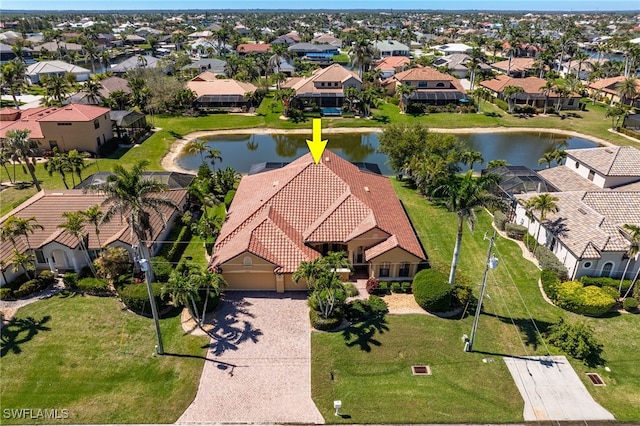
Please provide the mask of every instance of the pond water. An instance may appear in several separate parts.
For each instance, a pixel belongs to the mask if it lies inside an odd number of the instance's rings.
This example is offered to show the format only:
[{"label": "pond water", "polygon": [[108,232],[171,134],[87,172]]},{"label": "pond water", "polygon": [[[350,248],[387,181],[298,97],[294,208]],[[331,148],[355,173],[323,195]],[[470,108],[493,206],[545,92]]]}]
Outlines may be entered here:
[{"label": "pond water", "polygon": [[[487,162],[494,159],[503,159],[512,165],[522,165],[539,170],[538,160],[544,153],[558,148],[569,149],[598,147],[598,143],[582,138],[546,133],[486,133],[457,135],[462,140],[472,149],[482,153],[485,163],[473,167],[478,171],[485,167]],[[209,148],[220,150],[222,159],[218,167],[230,167],[241,173],[247,173],[252,164],[264,162],[290,162],[309,152],[305,141],[312,135],[302,134],[240,134],[236,135],[218,135],[207,138]],[[354,133],[350,134],[323,134],[323,138],[328,140],[327,148],[351,162],[366,162],[378,164],[383,174],[388,175],[394,174],[386,164],[386,156],[377,152],[378,142],[378,133]],[[185,154],[176,161],[184,169],[196,171],[201,162],[199,154]]]}]

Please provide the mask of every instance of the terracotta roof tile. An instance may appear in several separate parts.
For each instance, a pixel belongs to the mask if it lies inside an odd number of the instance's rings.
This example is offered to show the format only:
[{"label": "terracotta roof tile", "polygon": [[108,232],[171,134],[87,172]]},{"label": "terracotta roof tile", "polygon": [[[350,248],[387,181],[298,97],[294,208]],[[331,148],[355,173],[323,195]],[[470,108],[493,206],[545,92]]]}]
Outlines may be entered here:
[{"label": "terracotta roof tile", "polygon": [[187,83],[187,87],[196,93],[198,97],[209,95],[236,95],[243,96],[249,92],[253,92],[258,88],[250,83],[242,82],[231,79],[219,79],[215,78],[209,79],[209,75],[215,75],[209,72],[204,72]]},{"label": "terracotta roof tile", "polygon": [[395,245],[422,259],[426,258],[388,178],[361,171],[355,166],[327,149],[320,163],[316,166],[309,153],[281,169],[243,177],[216,244],[211,263],[212,267],[217,267],[247,250],[268,260],[278,266],[280,272],[289,273],[296,270],[301,260],[310,260],[320,255],[308,246],[305,242],[345,242],[374,227],[396,237]]}]

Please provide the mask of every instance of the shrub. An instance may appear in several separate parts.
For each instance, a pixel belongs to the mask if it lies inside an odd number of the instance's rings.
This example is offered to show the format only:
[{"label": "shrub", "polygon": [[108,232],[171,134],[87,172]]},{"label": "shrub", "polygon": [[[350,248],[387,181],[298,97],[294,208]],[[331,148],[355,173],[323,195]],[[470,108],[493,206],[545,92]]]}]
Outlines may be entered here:
[{"label": "shrub", "polygon": [[401,284],[402,288],[402,292],[405,293],[411,293],[411,283],[409,282],[402,282]]},{"label": "shrub", "polygon": [[[207,304],[206,313],[211,312],[216,309],[220,302],[221,298],[221,293],[213,289],[208,288],[209,298]],[[206,292],[205,294],[202,287],[200,297],[196,302],[196,306],[200,313],[202,313],[202,309],[204,308],[204,304],[206,300]]]},{"label": "shrub", "polygon": [[50,285],[54,284],[55,280],[55,277],[53,273],[49,270],[44,270],[39,274],[38,279],[39,283],[40,281],[40,288],[44,289],[45,288],[49,287]]},{"label": "shrub", "polygon": [[236,193],[236,190],[231,190],[227,192],[224,198],[224,203],[226,207],[227,211],[228,210]]},{"label": "shrub", "polygon": [[75,289],[77,285],[78,279],[78,274],[74,272],[66,272],[63,277],[63,282],[66,288],[69,289]]},{"label": "shrub", "polygon": [[580,314],[599,316],[609,311],[615,304],[615,299],[598,287],[593,286],[583,287],[582,283],[575,281],[562,282],[557,287],[557,298],[556,302],[559,307]]},{"label": "shrub", "polygon": [[22,298],[27,296],[37,291],[38,291],[38,286],[39,284],[37,279],[32,279],[20,285],[19,289],[14,291],[13,294],[15,298]]},{"label": "shrub", "polygon": [[167,259],[162,256],[156,256],[151,259],[151,263],[155,277],[155,280],[159,282],[167,282],[171,273],[173,270],[173,266]]},{"label": "shrub", "polygon": [[129,273],[132,269],[132,264],[129,257],[129,252],[124,247],[109,247],[102,252],[98,259],[94,263],[96,267],[97,275],[102,278],[114,278]]},{"label": "shrub", "polygon": [[506,223],[505,226],[505,230],[507,234],[508,237],[517,240],[523,240],[524,235],[527,234],[527,228],[521,225],[510,223]]},{"label": "shrub", "polygon": [[629,312],[635,312],[637,309],[639,304],[638,300],[632,297],[628,297],[623,300],[623,304],[622,304],[624,309]]},{"label": "shrub", "polygon": [[531,252],[535,250],[539,244],[537,242],[535,236],[532,235],[528,233],[526,233],[523,238],[523,241],[528,250]]},{"label": "shrub", "polygon": [[[610,286],[606,285],[607,286],[600,287],[603,293],[609,296],[614,299],[616,299],[620,297],[620,293],[618,291],[617,287]],[[585,288],[591,287],[595,287],[599,288],[596,286],[585,286]]]},{"label": "shrub", "polygon": [[558,287],[560,285],[560,281],[554,271],[550,269],[543,269],[540,274],[540,278],[542,286],[546,294],[554,303],[557,299],[557,295]]},{"label": "shrub", "polygon": [[496,210],[493,214],[494,215],[493,220],[495,225],[499,230],[503,231],[505,230],[505,226],[507,219],[506,215],[501,211],[500,210]]},{"label": "shrub", "polygon": [[427,311],[436,312],[444,312],[448,311],[451,305],[452,286],[447,283],[447,275],[435,269],[426,269],[421,271],[414,277],[413,286],[412,285],[414,297],[419,306]]},{"label": "shrub", "polygon": [[476,298],[473,295],[472,287],[468,285],[464,284],[456,284],[453,288],[452,293],[453,305],[461,306],[465,306],[469,303],[474,302]]},{"label": "shrub", "polygon": [[358,296],[359,292],[356,286],[352,283],[347,282],[349,283],[343,283],[344,289],[347,297],[353,297]]},{"label": "shrub", "polygon": [[369,294],[375,294],[378,292],[379,286],[379,281],[378,279],[374,277],[370,277],[367,281],[366,285],[366,289]]},{"label": "shrub", "polygon": [[568,270],[549,249],[541,245],[539,245],[535,250],[534,254],[539,263],[540,269],[549,269],[553,271],[562,282],[568,278]]},{"label": "shrub", "polygon": [[508,111],[508,103],[500,99],[495,98],[494,100],[493,98],[493,103],[498,107],[504,111]]},{"label": "shrub", "polygon": [[14,298],[13,293],[13,292],[10,288],[6,287],[2,287],[1,289],[0,287],[0,300],[6,300]]},{"label": "shrub", "polygon": [[384,315],[389,311],[386,302],[381,298],[371,294],[368,299],[358,299],[354,300],[347,305],[346,315],[348,320],[354,323],[361,322],[366,320]]},{"label": "shrub", "polygon": [[310,322],[313,328],[323,331],[327,331],[337,329],[342,323],[343,318],[342,315],[331,317],[327,319],[321,317],[318,311],[310,308],[309,313]]},{"label": "shrub", "polygon": [[[123,303],[132,311],[138,314],[149,316],[152,314],[149,300],[148,292],[146,284],[132,284],[123,287],[119,292],[119,295]],[[162,296],[162,283],[152,283],[152,289],[158,310],[163,311],[167,306],[169,299],[169,294]]]},{"label": "shrub", "polygon": [[379,294],[388,294],[389,284],[389,283],[382,281],[384,282],[379,282]]},{"label": "shrub", "polygon": [[169,261],[176,262],[179,260],[187,246],[186,242],[190,240],[191,236],[191,230],[190,226],[183,225],[176,239],[173,243],[166,256]]},{"label": "shrub", "polygon": [[560,349],[571,357],[582,360],[589,366],[595,366],[601,363],[600,357],[603,347],[596,339],[592,329],[587,325],[583,323],[572,324],[565,321],[561,318],[559,322],[550,326],[547,338],[550,343]]},{"label": "shrub", "polygon": [[[579,279],[585,286],[592,285],[600,287],[609,286],[618,289],[620,285],[620,280],[608,277],[595,277],[583,276]],[[623,280],[622,285],[622,292],[626,292],[630,287],[632,283],[632,280]]]},{"label": "shrub", "polygon": [[401,284],[398,282],[395,282],[391,283],[391,292],[394,293],[400,293],[402,289]]},{"label": "shrub", "polygon": [[93,295],[102,295],[109,294],[110,292],[108,280],[99,278],[88,277],[80,279],[77,283],[76,289],[81,292]]}]

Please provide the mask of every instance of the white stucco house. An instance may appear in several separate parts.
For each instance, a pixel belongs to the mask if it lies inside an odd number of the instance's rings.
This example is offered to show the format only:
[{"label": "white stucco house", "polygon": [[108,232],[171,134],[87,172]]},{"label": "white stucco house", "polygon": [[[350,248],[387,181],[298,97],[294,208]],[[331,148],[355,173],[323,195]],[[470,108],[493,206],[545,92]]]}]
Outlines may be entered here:
[{"label": "white stucco house", "polygon": [[567,150],[566,164],[537,172],[539,176],[547,182],[547,188],[558,188],[550,194],[557,198],[557,212],[549,212],[541,224],[539,212],[533,212],[534,218],[530,220],[524,207],[525,201],[539,194],[534,191],[516,195],[515,222],[528,227],[530,234],[538,237],[538,242],[549,248],[568,269],[570,279],[576,279],[583,275],[621,278],[626,268],[625,279],[634,279],[640,269],[640,258],[630,259],[627,255],[631,238],[623,228],[624,224],[640,226],[640,150],[632,147],[604,147],[599,148]]}]

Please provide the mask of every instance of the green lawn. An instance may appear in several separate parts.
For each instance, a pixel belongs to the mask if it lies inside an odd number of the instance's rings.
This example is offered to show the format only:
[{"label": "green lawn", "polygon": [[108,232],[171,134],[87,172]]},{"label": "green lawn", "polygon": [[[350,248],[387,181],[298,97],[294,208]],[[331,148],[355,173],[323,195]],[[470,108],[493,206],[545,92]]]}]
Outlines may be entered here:
[{"label": "green lawn", "polygon": [[[123,309],[122,304],[115,298],[57,296],[19,309],[17,322],[2,329],[2,346],[0,394],[3,409],[40,408],[68,410],[69,418],[52,422],[80,424],[103,423],[173,423],[190,404],[196,393],[206,351],[207,338],[186,336],[181,327],[179,315],[161,320],[165,351],[176,356],[154,356],[155,334],[152,320],[131,313]],[[37,423],[32,420],[24,421],[3,418],[3,423]]]},{"label": "green lawn", "polygon": [[[474,349],[477,353],[464,353],[461,336],[470,333],[473,319],[449,320],[415,315],[389,316],[381,331],[374,325],[362,325],[340,333],[313,333],[312,338],[312,383],[314,400],[328,422],[427,422],[522,422],[522,401],[510,375],[500,357],[504,355],[544,355],[549,352],[534,327],[543,331],[562,316],[573,321],[587,321],[596,331],[597,338],[604,344],[603,356],[611,373],[601,368],[595,369],[605,380],[607,387],[593,387],[582,373],[592,371],[578,361],[571,362],[592,395],[621,421],[640,421],[640,389],[635,384],[640,383],[639,365],[631,361],[640,350],[640,315],[614,315],[608,318],[587,318],[566,312],[544,302],[537,285],[538,269],[522,258],[520,248],[512,241],[497,237],[494,253],[500,260],[500,266],[489,274],[487,292]],[[446,268],[450,261],[455,239],[455,215],[429,203],[399,182],[392,180],[431,261]],[[489,243],[484,238],[485,232],[492,235],[491,216],[482,212],[473,235],[465,228],[459,272],[467,276],[478,293]],[[416,363],[430,365],[434,373],[431,377],[412,377],[409,366]],[[340,420],[333,416],[332,403],[333,399],[341,399],[350,418]],[[494,358],[494,363],[483,363],[482,358]],[[555,348],[548,348],[552,354],[560,354]]]}]

